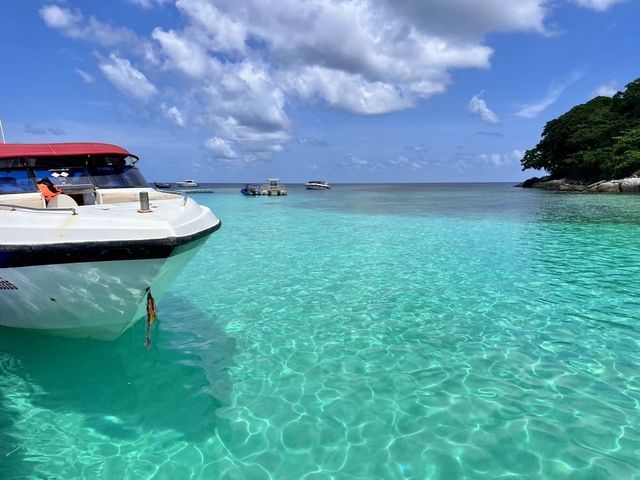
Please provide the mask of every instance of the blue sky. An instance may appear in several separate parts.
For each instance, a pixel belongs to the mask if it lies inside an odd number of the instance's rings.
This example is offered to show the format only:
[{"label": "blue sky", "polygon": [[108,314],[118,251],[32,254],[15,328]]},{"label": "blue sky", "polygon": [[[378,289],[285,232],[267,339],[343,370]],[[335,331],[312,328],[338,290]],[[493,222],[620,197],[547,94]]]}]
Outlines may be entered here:
[{"label": "blue sky", "polygon": [[545,122],[598,94],[610,95],[639,76],[638,61],[640,4],[633,0],[179,0],[42,1],[10,0],[3,2],[0,24],[3,64],[0,80],[0,116],[9,142],[105,141],[123,146],[142,157],[141,168],[149,180],[195,179],[216,182],[257,182],[274,175],[289,183],[318,178],[336,182],[516,181],[537,173],[520,171],[522,153],[536,144]]}]

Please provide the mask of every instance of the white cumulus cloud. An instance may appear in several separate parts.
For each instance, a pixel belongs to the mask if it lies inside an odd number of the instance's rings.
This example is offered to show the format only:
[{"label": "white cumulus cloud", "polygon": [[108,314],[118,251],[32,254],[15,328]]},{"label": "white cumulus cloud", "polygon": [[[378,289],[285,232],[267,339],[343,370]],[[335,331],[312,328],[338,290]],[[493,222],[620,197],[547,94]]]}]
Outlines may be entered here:
[{"label": "white cumulus cloud", "polygon": [[518,162],[524,157],[525,152],[522,150],[515,149],[505,154],[493,153],[495,154],[483,154],[479,155],[480,160],[484,161],[491,165],[496,167],[500,167],[508,165],[513,163]]},{"label": "white cumulus cloud", "polygon": [[616,82],[613,80],[599,86],[592,92],[591,97],[592,98],[599,96],[611,97],[617,93],[619,89]]},{"label": "white cumulus cloud", "polygon": [[[185,120],[166,105],[187,106],[190,127],[202,130],[203,142],[225,155],[224,144],[239,158],[259,160],[282,149],[291,136],[291,121],[286,112],[292,105],[316,103],[358,115],[377,115],[412,108],[431,97],[446,91],[456,70],[489,68],[493,52],[484,39],[492,32],[527,32],[542,35],[549,33],[545,21],[552,3],[548,0],[347,0],[176,0],[175,5],[180,14],[180,22],[155,28],[147,38],[140,38],[130,30],[109,25],[78,10],[52,4],[41,7],[40,15],[49,27],[68,37],[90,41],[106,47],[117,47],[140,59],[145,70],[167,85],[167,95],[155,105],[161,113],[179,124]],[[130,95],[151,101],[158,89],[129,61],[112,52],[108,60],[100,60],[100,69],[116,87]],[[472,111],[489,123],[497,123],[497,116],[478,95],[472,99]],[[163,3],[165,0],[128,0],[144,8]]]},{"label": "white cumulus cloud", "polygon": [[500,122],[499,118],[487,105],[485,101],[481,98],[482,92],[473,96],[468,105],[470,112],[480,117],[484,121],[491,124],[497,124]]},{"label": "white cumulus cloud", "polygon": [[221,138],[217,137],[212,137],[205,142],[205,147],[214,153],[215,155],[224,159],[234,159],[238,157],[237,153],[233,149],[228,142]]},{"label": "white cumulus cloud", "polygon": [[123,43],[136,43],[137,37],[130,29],[113,27],[92,17],[87,18],[78,10],[73,10],[55,5],[47,5],[41,8],[39,12],[44,21],[49,27],[59,31],[62,34],[71,38],[80,38],[85,40],[92,41],[104,46],[111,46]]},{"label": "white cumulus cloud", "polygon": [[488,32],[506,32],[515,31],[544,33],[548,32],[544,23],[550,2],[543,0],[456,0],[436,1],[414,0],[384,0],[391,10],[399,13],[422,30],[446,36],[454,36],[462,38],[480,38]]},{"label": "white cumulus cloud", "polygon": [[73,38],[77,38],[81,37],[83,33],[80,24],[83,22],[84,18],[79,11],[72,11],[69,9],[60,7],[57,5],[48,5],[42,7],[39,12],[41,16],[47,25],[48,26],[57,30],[65,35]]},{"label": "white cumulus cloud", "polygon": [[169,0],[127,0],[131,3],[139,6],[145,9],[149,9],[153,7],[154,5],[155,4],[162,5],[169,2]]},{"label": "white cumulus cloud", "polygon": [[204,80],[209,75],[221,69],[220,63],[217,59],[210,57],[207,53],[206,46],[192,40],[172,30],[164,31],[160,28],[156,28],[151,35],[158,43],[164,56],[166,67],[172,69],[176,70],[191,78]]},{"label": "white cumulus cloud", "polygon": [[573,2],[580,6],[598,11],[604,11],[606,10],[615,4],[623,2],[627,0],[573,0]]},{"label": "white cumulus cloud", "polygon": [[144,101],[148,100],[157,93],[157,88],[147,79],[145,75],[134,67],[129,60],[120,57],[113,53],[108,58],[103,60],[99,67],[108,80],[114,84],[121,91],[129,95]]},{"label": "white cumulus cloud", "polygon": [[186,124],[183,113],[175,106],[168,107],[164,102],[161,105],[161,109],[165,117],[172,121],[181,127],[185,127]]}]

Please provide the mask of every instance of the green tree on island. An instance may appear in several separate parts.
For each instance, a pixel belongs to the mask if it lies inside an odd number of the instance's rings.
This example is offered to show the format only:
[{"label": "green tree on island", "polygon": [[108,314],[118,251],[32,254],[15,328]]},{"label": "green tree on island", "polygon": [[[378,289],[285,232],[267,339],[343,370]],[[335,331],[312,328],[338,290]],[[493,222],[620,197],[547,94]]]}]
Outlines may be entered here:
[{"label": "green tree on island", "polygon": [[577,106],[555,119],[548,122],[543,129],[541,141],[534,148],[527,150],[522,161],[523,170],[531,168],[546,170],[554,178],[565,178],[575,181],[588,183],[626,177],[640,170],[640,78],[626,85],[626,91],[616,93],[612,98],[601,96],[595,98],[584,104]]}]

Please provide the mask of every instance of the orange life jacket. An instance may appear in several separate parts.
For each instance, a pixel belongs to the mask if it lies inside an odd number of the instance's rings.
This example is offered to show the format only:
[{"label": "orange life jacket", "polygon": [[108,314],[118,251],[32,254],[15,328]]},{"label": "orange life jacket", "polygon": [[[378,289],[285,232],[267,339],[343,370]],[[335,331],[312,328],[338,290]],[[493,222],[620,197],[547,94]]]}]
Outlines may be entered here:
[{"label": "orange life jacket", "polygon": [[57,186],[53,185],[53,192],[47,185],[43,184],[38,184],[38,188],[43,196],[44,196],[45,200],[47,203],[52,199],[61,193],[61,191]]}]

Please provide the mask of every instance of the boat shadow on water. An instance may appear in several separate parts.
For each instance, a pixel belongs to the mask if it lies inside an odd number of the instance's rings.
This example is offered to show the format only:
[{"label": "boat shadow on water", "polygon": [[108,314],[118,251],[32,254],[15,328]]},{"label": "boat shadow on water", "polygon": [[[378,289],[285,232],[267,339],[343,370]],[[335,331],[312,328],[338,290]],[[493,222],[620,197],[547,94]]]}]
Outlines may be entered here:
[{"label": "boat shadow on water", "polygon": [[[226,335],[217,319],[206,314],[180,296],[168,295],[160,304],[159,324],[152,326],[152,347],[148,351],[144,346],[146,322],[140,321],[114,342],[62,338],[8,328],[0,327],[0,476],[14,475],[34,462],[23,462],[21,457],[47,456],[42,445],[47,442],[75,442],[72,429],[60,428],[59,420],[70,416],[80,419],[76,428],[97,432],[98,437],[107,437],[116,443],[130,443],[156,432],[174,432],[175,441],[201,442],[213,434],[217,426],[216,409],[228,403],[232,386],[228,373],[236,348],[235,339]],[[77,449],[87,447],[78,442]]]}]

